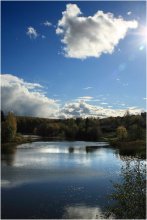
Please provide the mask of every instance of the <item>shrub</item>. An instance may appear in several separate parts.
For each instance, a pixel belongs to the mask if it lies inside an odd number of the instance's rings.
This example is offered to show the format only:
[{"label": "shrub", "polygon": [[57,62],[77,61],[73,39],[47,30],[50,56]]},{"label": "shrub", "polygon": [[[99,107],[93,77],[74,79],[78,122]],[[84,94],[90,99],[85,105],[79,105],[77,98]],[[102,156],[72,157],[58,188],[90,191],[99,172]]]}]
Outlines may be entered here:
[{"label": "shrub", "polygon": [[110,213],[114,214],[116,218],[123,219],[145,219],[146,213],[146,179],[145,181],[146,175],[146,170],[145,163],[140,161],[139,159],[134,161],[128,160],[124,166],[122,168],[121,173],[122,179],[121,183],[117,184],[114,184],[114,191],[110,196],[111,199],[115,201],[115,203],[112,208],[111,206],[110,209]]},{"label": "shrub", "polygon": [[125,140],[126,139],[128,135],[127,130],[124,126],[119,126],[117,129],[117,136],[119,140]]}]

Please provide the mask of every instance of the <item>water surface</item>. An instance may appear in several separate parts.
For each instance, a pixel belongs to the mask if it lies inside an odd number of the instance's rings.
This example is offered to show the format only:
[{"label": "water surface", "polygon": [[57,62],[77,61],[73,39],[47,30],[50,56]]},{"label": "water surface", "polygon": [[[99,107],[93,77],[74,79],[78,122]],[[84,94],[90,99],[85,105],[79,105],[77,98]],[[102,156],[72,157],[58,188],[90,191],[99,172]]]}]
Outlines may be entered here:
[{"label": "water surface", "polygon": [[2,218],[15,218],[22,219],[29,218],[44,218],[48,219],[55,218],[100,218],[105,207],[109,205],[108,202],[107,196],[112,190],[112,185],[111,180],[115,181],[119,179],[120,169],[123,162],[120,157],[118,151],[110,148],[106,142],[64,142],[37,142],[19,145],[15,153],[10,155],[2,155]]}]

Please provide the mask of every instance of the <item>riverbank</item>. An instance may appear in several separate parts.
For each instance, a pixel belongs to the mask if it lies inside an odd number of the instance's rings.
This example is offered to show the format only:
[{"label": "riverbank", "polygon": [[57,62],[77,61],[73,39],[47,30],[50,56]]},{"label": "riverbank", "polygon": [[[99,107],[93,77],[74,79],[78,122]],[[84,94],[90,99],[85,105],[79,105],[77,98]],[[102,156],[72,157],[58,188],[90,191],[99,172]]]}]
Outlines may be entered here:
[{"label": "riverbank", "polygon": [[116,138],[113,139],[110,139],[109,142],[111,146],[119,149],[121,154],[122,154],[126,155],[124,154],[131,153],[133,155],[137,155],[142,158],[146,158],[146,142],[145,140],[141,140],[125,141],[121,141]]},{"label": "riverbank", "polygon": [[58,141],[62,141],[64,140],[58,137],[53,137],[51,138],[47,137],[43,137],[35,135],[25,135],[17,134],[15,138],[10,142],[4,143],[1,144],[1,153],[7,154],[8,153],[13,153],[16,149],[17,146],[22,144],[35,142],[44,141],[51,141],[55,140]]},{"label": "riverbank", "polygon": [[[109,136],[105,137],[104,137],[96,141],[105,141],[109,143],[111,147],[116,148],[120,151],[120,154],[125,155],[133,155],[133,156],[137,155],[144,159],[146,158],[146,141],[144,140],[126,141],[121,141],[116,138],[108,137]],[[57,137],[51,138],[47,137],[43,137],[35,135],[25,135],[17,134],[13,141],[6,143],[2,143],[1,148],[1,152],[5,154],[9,153],[13,153],[15,150],[17,145],[34,142],[45,141],[68,141],[70,140],[68,139],[66,140],[62,138]],[[86,140],[73,140],[73,139],[69,141],[84,141]]]},{"label": "riverbank", "polygon": [[11,142],[3,143],[1,145],[1,153],[13,153],[15,150],[17,145],[23,144],[26,143],[30,143],[34,140],[30,137],[24,137],[21,135],[17,135]]}]

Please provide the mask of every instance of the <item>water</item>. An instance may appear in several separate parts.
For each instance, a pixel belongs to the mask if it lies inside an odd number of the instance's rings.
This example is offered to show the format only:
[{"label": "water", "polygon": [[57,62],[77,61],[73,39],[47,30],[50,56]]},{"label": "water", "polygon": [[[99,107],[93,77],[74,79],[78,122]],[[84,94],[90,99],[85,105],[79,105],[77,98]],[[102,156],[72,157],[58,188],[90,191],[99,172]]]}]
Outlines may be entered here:
[{"label": "water", "polygon": [[1,206],[2,210],[2,218],[16,218],[20,219],[33,218],[44,218],[48,219],[67,218],[100,218],[105,207],[109,205],[107,195],[113,191],[111,180],[114,181],[119,180],[120,169],[123,163],[117,150],[109,148],[107,143],[101,142],[35,142],[18,146],[16,152],[11,155],[2,155],[2,187],[1,196],[2,202]]}]

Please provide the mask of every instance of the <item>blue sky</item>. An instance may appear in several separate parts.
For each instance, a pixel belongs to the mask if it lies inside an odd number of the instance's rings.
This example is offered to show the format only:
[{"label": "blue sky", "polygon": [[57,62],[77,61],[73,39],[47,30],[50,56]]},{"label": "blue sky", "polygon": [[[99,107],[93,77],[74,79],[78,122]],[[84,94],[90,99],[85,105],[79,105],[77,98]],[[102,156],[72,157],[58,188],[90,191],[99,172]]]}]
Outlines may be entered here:
[{"label": "blue sky", "polygon": [[[60,108],[71,103],[85,102],[90,105],[114,109],[126,109],[135,107],[141,109],[145,109],[146,65],[146,43],[144,30],[146,18],[146,13],[145,2],[78,2],[2,2],[2,74],[8,74],[24,80],[24,82],[35,84],[36,82],[44,87],[40,88],[32,88],[35,90],[30,92],[37,92],[52,100],[56,100]],[[62,12],[67,11],[66,4],[76,4],[75,10],[79,10],[83,13],[76,15],[74,19],[78,17],[85,17],[85,21],[86,25],[90,25],[87,18],[94,15],[98,11],[102,11],[105,16],[109,12],[113,13],[113,17],[117,19],[121,14],[123,21],[132,22],[123,37],[119,39],[117,44],[114,43],[112,52],[110,54],[110,49],[102,49],[99,55],[93,55],[100,50],[97,46],[100,42],[96,41],[91,43],[92,47],[96,45],[97,50],[92,53],[89,48],[88,54],[85,55],[85,44],[78,50],[78,54],[75,55],[75,50],[85,39],[83,33],[87,33],[91,38],[91,33],[84,29],[76,27],[77,33],[73,32],[69,36],[66,30],[66,26],[68,23],[61,27],[58,22],[63,18]],[[36,31],[37,36],[27,33],[29,27]],[[63,29],[64,34],[57,34],[57,28]],[[65,37],[69,38],[65,43],[60,41]],[[110,39],[112,36],[112,41],[115,40],[110,29]],[[44,25],[47,20],[52,25]],[[133,28],[134,22],[137,22],[137,27]],[[13,106],[7,104],[11,110],[13,110]],[[70,30],[76,26],[69,26]],[[105,47],[109,43],[105,40]],[[92,32],[95,29],[88,29]],[[74,24],[78,24],[78,19]]]}]

